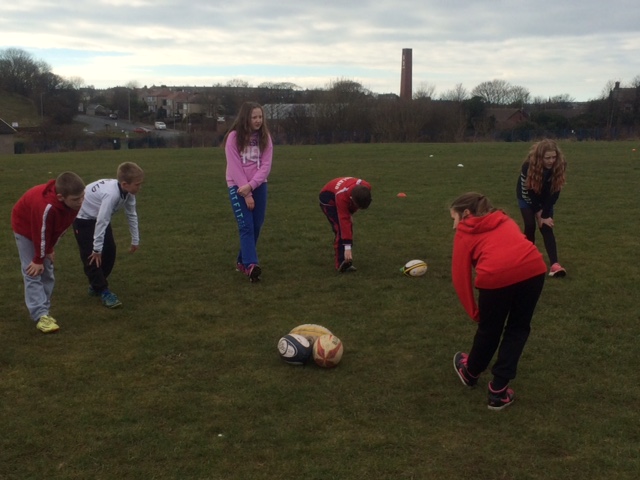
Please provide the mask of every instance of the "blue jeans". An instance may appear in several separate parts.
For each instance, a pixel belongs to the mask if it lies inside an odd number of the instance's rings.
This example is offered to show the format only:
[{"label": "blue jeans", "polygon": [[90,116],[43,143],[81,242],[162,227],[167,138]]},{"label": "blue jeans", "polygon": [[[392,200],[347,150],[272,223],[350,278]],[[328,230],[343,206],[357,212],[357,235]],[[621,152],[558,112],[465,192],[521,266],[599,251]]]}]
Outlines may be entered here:
[{"label": "blue jeans", "polygon": [[238,186],[229,187],[229,197],[236,221],[237,221],[240,240],[240,250],[237,257],[237,262],[247,267],[252,264],[258,264],[257,243],[261,229],[265,219],[267,200],[267,183],[265,182],[253,191],[252,195],[255,202],[255,206],[253,210],[248,210],[245,198],[237,194]]}]

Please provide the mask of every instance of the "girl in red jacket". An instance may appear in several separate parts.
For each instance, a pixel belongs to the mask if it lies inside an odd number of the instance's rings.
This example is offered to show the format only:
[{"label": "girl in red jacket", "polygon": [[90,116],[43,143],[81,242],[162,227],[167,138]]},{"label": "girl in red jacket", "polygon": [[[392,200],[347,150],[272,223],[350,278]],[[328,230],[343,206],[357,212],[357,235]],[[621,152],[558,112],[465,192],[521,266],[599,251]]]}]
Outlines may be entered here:
[{"label": "girl in red jacket", "polygon": [[[492,368],[493,379],[488,386],[488,409],[500,410],[514,402],[514,392],[508,386],[509,381],[515,378],[518,363],[530,332],[530,325],[534,310],[543,288],[546,271],[546,266],[541,254],[532,242],[527,240],[516,223],[502,211],[494,208],[486,196],[472,192],[461,196],[452,203],[450,209],[455,234],[452,261],[452,275],[454,287],[463,306],[470,317],[478,324],[472,347],[469,353],[457,352],[453,360],[455,370],[464,385],[474,387],[477,383],[479,375],[486,369],[497,351],[497,358]],[[478,301],[476,305],[472,283],[472,270],[475,270],[475,286],[478,290]]]},{"label": "girl in red jacket", "polygon": [[353,243],[353,232],[352,215],[360,209],[367,209],[371,202],[371,185],[365,180],[353,177],[339,177],[328,182],[322,189],[319,196],[320,207],[332,227],[334,234],[334,249],[335,267],[339,273],[353,272],[357,269],[353,265],[352,247]]}]

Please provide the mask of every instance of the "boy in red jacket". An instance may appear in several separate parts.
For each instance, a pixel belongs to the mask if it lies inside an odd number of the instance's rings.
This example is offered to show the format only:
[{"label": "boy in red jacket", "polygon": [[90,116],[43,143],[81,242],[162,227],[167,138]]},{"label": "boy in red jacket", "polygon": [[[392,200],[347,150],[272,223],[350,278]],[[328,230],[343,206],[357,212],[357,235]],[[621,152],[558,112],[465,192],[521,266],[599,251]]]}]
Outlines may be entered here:
[{"label": "boy in red jacket", "polygon": [[56,179],[29,189],[18,201],[12,209],[11,223],[19,254],[24,283],[25,301],[31,317],[36,322],[36,326],[42,333],[53,333],[59,329],[56,320],[49,315],[50,303],[55,281],[53,264],[55,256],[54,248],[59,239],[73,222],[84,199],[84,181],[74,172],[66,172],[59,175]]},{"label": "boy in red jacket", "polygon": [[335,260],[335,266],[339,273],[351,272],[356,270],[353,264],[352,246],[353,242],[353,233],[352,216],[358,209],[367,209],[371,202],[371,185],[364,180],[353,177],[341,177],[332,180],[323,187],[319,195],[320,207],[330,223],[335,236],[334,242]]},{"label": "boy in red jacket", "polygon": [[[464,385],[474,387],[477,383],[479,375],[487,368],[497,350],[498,356],[492,367],[493,380],[488,384],[488,409],[500,410],[514,402],[514,391],[508,387],[509,381],[515,378],[518,363],[529,335],[532,317],[544,284],[546,266],[542,256],[533,243],[522,234],[518,225],[502,211],[495,209],[484,195],[472,192],[461,196],[453,202],[450,208],[455,234],[452,261],[452,275],[454,287],[463,306],[470,317],[478,324],[472,347],[469,353],[457,352],[453,360],[455,370]],[[472,282],[472,270],[475,270],[475,286],[479,291],[476,305]]]}]

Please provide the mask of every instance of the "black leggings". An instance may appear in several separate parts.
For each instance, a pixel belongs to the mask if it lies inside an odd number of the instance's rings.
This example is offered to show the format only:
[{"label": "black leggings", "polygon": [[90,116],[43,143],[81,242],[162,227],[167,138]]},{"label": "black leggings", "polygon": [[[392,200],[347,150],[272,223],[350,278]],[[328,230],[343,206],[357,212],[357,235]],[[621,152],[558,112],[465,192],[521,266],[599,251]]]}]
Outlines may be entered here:
[{"label": "black leggings", "polygon": [[480,317],[472,348],[468,358],[468,368],[471,374],[475,376],[486,370],[497,349],[498,355],[492,369],[494,388],[500,389],[516,376],[517,366],[530,332],[530,326],[535,308],[542,291],[546,275],[545,273],[529,279],[506,287],[495,289],[479,289],[478,304]]},{"label": "black leggings", "polygon": [[[552,228],[544,224],[540,229],[547,254],[551,265],[558,262],[557,246],[554,233]],[[535,244],[535,235],[537,224],[534,211],[529,208],[520,208],[524,223],[524,233],[527,239]]]}]

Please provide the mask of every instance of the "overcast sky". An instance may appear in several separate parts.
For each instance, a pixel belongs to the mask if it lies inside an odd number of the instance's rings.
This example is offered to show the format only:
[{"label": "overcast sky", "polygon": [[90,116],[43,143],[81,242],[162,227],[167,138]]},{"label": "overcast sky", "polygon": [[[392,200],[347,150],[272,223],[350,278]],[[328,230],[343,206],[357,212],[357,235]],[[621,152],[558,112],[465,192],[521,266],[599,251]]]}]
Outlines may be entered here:
[{"label": "overcast sky", "polygon": [[165,85],[209,86],[240,78],[255,87],[264,82],[290,82],[304,88],[325,88],[335,80],[353,80],[375,93],[400,93],[401,49],[412,48],[414,92],[424,85],[434,86],[436,98],[460,84],[469,91],[482,82],[498,79],[527,88],[533,98],[568,94],[579,102],[598,98],[609,81],[616,80],[629,84],[640,72],[640,1],[636,0],[493,0],[262,0],[20,0],[3,2],[0,17],[0,49],[19,48],[50,65],[54,73],[67,78],[78,77],[98,88],[121,86],[134,81],[138,86]]}]

